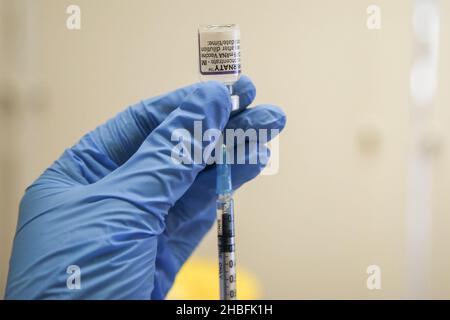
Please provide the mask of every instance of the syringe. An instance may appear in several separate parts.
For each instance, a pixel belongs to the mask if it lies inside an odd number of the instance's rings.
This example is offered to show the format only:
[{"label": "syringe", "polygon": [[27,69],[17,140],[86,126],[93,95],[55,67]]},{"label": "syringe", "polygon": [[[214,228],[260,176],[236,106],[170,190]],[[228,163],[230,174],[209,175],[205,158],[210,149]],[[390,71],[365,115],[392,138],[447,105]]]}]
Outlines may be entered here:
[{"label": "syringe", "polygon": [[217,204],[217,219],[218,241],[219,272],[220,290],[220,298],[223,300],[236,300],[236,268],[235,245],[234,214],[234,206],[232,194],[231,173],[231,168],[227,158],[227,153],[226,146],[222,144],[221,151],[221,161],[216,164],[217,168],[217,182],[216,189],[218,197]]},{"label": "syringe", "polygon": [[[235,113],[239,108],[239,96],[234,94],[232,89],[234,83],[238,82],[241,72],[240,35],[239,25],[234,24],[229,24],[225,25],[204,25],[200,26],[198,31],[199,63],[199,72],[202,80],[214,80],[219,81],[226,85],[229,91],[232,105],[230,110]],[[226,146],[222,144],[221,149],[220,160],[217,164],[217,184],[216,189],[218,197],[217,204],[217,212],[219,263],[220,296],[222,300],[236,300],[236,271],[235,248],[234,219],[232,191],[231,176],[231,168],[227,158],[227,153]]]}]

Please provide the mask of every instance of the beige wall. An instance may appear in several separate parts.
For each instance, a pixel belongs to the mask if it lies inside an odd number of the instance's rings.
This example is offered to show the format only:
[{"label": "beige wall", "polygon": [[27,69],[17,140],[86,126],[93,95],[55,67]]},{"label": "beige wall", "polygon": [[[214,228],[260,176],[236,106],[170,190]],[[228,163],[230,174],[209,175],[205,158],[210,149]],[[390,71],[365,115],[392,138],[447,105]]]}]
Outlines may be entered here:
[{"label": "beige wall", "polygon": [[[266,298],[399,298],[405,297],[405,221],[406,173],[410,100],[408,81],[412,57],[411,2],[406,0],[319,0],[248,1],[78,0],[7,0],[0,5],[1,14],[21,20],[28,10],[29,28],[10,20],[10,26],[28,36],[13,46],[22,53],[8,57],[0,52],[1,67],[7,58],[14,62],[2,78],[18,90],[19,101],[11,121],[1,114],[2,154],[1,208],[0,295],[5,284],[6,268],[17,215],[16,207],[24,188],[64,150],[81,136],[131,103],[197,80],[196,69],[196,28],[198,24],[235,22],[241,25],[244,72],[253,78],[258,88],[257,103],[273,103],[282,106],[288,117],[287,127],[280,140],[280,170],[278,175],[260,177],[236,195],[238,262],[254,272],[263,284]],[[433,186],[433,256],[432,293],[434,297],[450,298],[449,253],[450,202],[448,196],[450,177],[450,160],[447,130],[450,123],[450,94],[445,85],[450,82],[449,3],[441,0],[442,27],[441,38],[440,85],[433,123],[440,129],[442,146],[435,158]],[[68,31],[65,26],[65,8],[72,3],[80,5],[82,12],[82,31]],[[366,287],[366,266],[377,263],[382,269],[382,291],[369,291]],[[374,2],[382,8],[382,30],[370,32],[366,27],[366,8]],[[215,257],[216,244],[212,231],[197,251],[198,255]],[[361,139],[371,132],[380,138],[373,149],[361,147]]]}]

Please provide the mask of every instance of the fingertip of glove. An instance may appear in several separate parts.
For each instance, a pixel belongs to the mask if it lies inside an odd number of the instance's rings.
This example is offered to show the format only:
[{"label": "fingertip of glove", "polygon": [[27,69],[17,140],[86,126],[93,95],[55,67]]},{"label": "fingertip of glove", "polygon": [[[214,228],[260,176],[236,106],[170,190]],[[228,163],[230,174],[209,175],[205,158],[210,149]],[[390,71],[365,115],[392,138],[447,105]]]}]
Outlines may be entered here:
[{"label": "fingertip of glove", "polygon": [[283,130],[286,125],[287,117],[286,119],[286,114],[281,108],[276,106],[272,106],[273,111],[278,114],[278,122],[280,125],[280,130]]},{"label": "fingertip of glove", "polygon": [[[182,109],[188,110],[194,114],[199,114],[206,122],[204,124],[209,128],[219,128],[221,131],[229,119],[231,111],[231,99],[228,90],[225,85],[217,81],[208,81],[200,83],[190,95],[185,99],[180,107]],[[197,115],[192,117],[198,118]]]},{"label": "fingertip of glove", "polygon": [[239,96],[240,100],[240,108],[244,108],[251,104],[255,98],[256,96],[256,88],[252,81],[248,76],[244,75],[242,75],[238,81],[233,85],[233,93]]},{"label": "fingertip of glove", "polygon": [[222,83],[218,81],[212,80],[209,81],[201,83],[203,84],[197,89],[207,92],[209,95],[217,97],[222,103],[224,97],[228,97],[228,99],[230,95],[229,91],[226,86]]},{"label": "fingertip of glove", "polygon": [[225,85],[219,81],[215,81],[211,80],[203,83],[197,90],[202,90],[205,96],[209,97],[209,101],[213,102],[214,107],[221,108],[221,110],[225,110],[228,114],[231,112],[231,100],[229,91]]},{"label": "fingertip of glove", "polygon": [[267,105],[266,108],[267,111],[271,114],[278,126],[278,128],[281,132],[283,130],[286,125],[286,120],[287,122],[286,115],[283,110],[279,107],[274,105]]}]

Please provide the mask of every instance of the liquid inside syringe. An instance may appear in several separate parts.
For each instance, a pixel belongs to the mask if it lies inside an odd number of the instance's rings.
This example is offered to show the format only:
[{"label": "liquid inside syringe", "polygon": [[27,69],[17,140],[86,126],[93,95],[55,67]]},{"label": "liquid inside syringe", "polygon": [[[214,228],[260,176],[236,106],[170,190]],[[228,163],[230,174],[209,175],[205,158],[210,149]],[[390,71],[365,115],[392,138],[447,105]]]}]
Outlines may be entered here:
[{"label": "liquid inside syringe", "polygon": [[219,270],[220,292],[220,296],[222,300],[236,300],[236,273],[235,240],[234,217],[234,205],[232,196],[231,177],[231,169],[227,159],[226,145],[222,145],[222,163],[217,164],[217,191],[218,195],[217,206],[217,220],[218,242]]}]

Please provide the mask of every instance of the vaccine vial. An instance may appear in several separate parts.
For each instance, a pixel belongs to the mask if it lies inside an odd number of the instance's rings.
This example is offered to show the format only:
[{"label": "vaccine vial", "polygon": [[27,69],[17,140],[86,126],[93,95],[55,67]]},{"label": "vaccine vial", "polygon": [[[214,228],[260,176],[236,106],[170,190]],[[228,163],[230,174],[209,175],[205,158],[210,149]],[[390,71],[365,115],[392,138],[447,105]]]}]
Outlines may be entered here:
[{"label": "vaccine vial", "polygon": [[199,26],[198,33],[199,61],[199,66],[200,80],[205,81],[212,80],[219,81],[225,84],[229,89],[233,104],[233,110],[238,109],[238,97],[233,95],[232,88],[233,83],[239,80],[241,72],[240,37],[240,30],[238,24],[229,24],[225,25],[203,25]]}]

